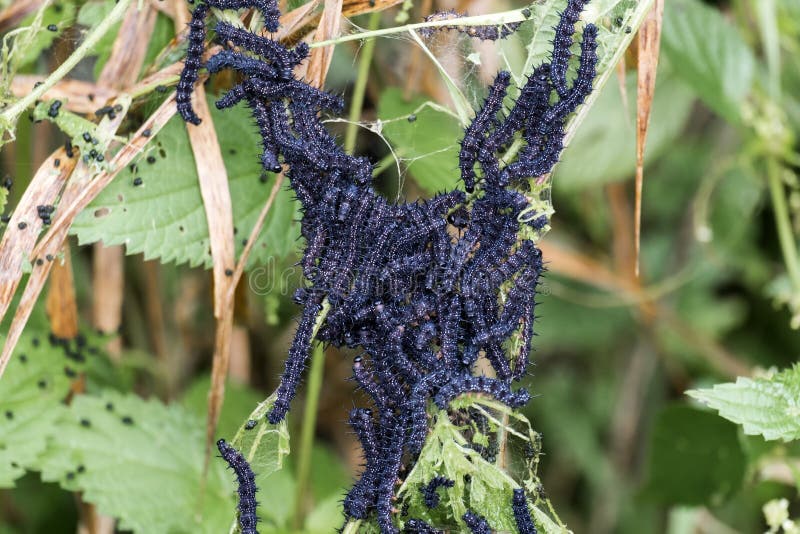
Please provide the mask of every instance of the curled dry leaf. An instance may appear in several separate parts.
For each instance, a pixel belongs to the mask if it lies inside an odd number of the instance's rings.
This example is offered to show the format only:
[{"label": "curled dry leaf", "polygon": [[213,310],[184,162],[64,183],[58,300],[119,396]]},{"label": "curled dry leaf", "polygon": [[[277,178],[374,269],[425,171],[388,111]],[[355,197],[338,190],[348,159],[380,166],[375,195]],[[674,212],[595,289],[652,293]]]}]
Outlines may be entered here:
[{"label": "curled dry leaf", "polygon": [[[23,274],[25,267],[30,265],[30,258],[36,257],[33,253],[37,238],[44,224],[37,214],[37,205],[54,205],[78,158],[68,158],[64,148],[59,148],[48,157],[36,172],[13,213],[0,243],[0,320],[2,320],[10,305]],[[7,362],[0,359],[0,377]]]},{"label": "curled dry leaf", "polygon": [[198,85],[194,93],[194,109],[202,121],[199,125],[187,125],[190,143],[194,157],[204,209],[209,230],[209,237],[213,266],[214,294],[214,315],[216,319],[215,345],[211,376],[211,385],[208,397],[208,407],[205,463],[207,467],[224,396],[225,383],[230,363],[233,316],[233,301],[229,296],[232,292],[232,273],[235,266],[233,242],[233,215],[227,175],[218,140],[202,85]]},{"label": "curled dry leaf", "polygon": [[16,0],[9,3],[9,6],[0,13],[0,33],[4,33],[9,29],[17,25],[18,22],[37,9],[43,4],[43,0]]},{"label": "curled dry leaf", "polygon": [[635,231],[634,229],[636,265],[635,269],[637,277],[639,273],[640,240],[641,228],[641,202],[643,178],[644,152],[648,125],[655,88],[656,76],[659,56],[661,29],[663,16],[664,0],[654,0],[653,6],[639,30],[638,70],[637,89],[637,126],[636,159]]},{"label": "curled dry leaf", "polygon": [[[53,225],[47,235],[47,242],[43,239],[34,249],[29,257],[32,263],[31,272],[15,313],[0,357],[0,377],[10,358],[11,354],[19,339],[50,272],[67,238],[69,224]],[[61,207],[73,205],[84,193],[97,173],[96,168],[88,163],[81,160],[77,155],[69,161],[76,160],[64,178],[69,178],[54,215],[56,222],[64,218],[65,214],[61,212]],[[98,127],[97,133],[99,139],[111,139],[121,123],[130,102],[129,98],[125,103],[123,112],[112,119],[105,119]],[[52,181],[51,172],[55,165],[55,161],[47,160],[37,173],[26,191],[26,196],[36,185],[38,176],[43,187],[47,187],[46,181]],[[53,204],[57,196],[53,195],[50,202],[42,202],[27,205],[25,213],[32,215],[37,211],[36,205]],[[31,231],[30,242],[25,250],[31,250],[41,227],[40,221],[36,232]],[[7,246],[2,242],[0,248],[4,253],[19,254],[19,249]],[[14,296],[12,291],[6,298],[10,299]],[[61,170],[61,162],[57,168]],[[21,209],[18,207],[14,215]],[[1,302],[5,302],[5,294]],[[14,290],[19,282],[18,278]]]},{"label": "curled dry leaf", "polygon": [[[63,108],[76,113],[87,114],[93,113],[106,102],[116,97],[117,92],[109,88],[104,88],[90,82],[71,79],[66,79],[59,82],[42,96],[42,100],[56,99],[63,102]],[[31,92],[36,84],[44,81],[45,77],[40,75],[19,74],[14,77],[11,83],[11,93],[18,98]]]}]

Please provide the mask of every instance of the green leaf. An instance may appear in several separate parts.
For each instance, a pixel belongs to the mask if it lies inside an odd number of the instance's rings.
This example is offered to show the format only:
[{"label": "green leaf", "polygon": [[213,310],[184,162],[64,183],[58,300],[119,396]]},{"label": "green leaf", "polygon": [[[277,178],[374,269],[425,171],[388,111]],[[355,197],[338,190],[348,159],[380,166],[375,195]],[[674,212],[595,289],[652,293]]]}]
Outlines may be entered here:
[{"label": "green leaf", "polygon": [[[567,533],[566,529],[544,513],[550,506],[534,489],[540,484],[535,472],[539,457],[535,452],[538,438],[525,417],[492,400],[470,396],[456,399],[451,405],[451,409],[470,410],[470,414],[480,413],[488,421],[494,440],[505,434],[511,448],[523,443],[534,453],[516,455],[524,465],[518,469],[520,483],[507,471],[484,459],[470,444],[482,440],[468,439],[463,432],[471,426],[461,427],[453,424],[445,410],[434,413],[433,427],[418,460],[400,488],[398,496],[409,508],[408,517],[420,518],[439,528],[465,529],[462,517],[468,508],[484,516],[493,528],[499,531],[516,531],[511,504],[513,489],[523,487],[535,498],[532,512],[535,522],[543,533]],[[455,481],[453,487],[442,490],[442,505],[432,510],[425,507],[420,489],[438,474]]]},{"label": "green leaf", "polygon": [[[24,474],[26,468],[34,466],[40,454],[46,449],[48,440],[56,435],[55,424],[66,408],[61,402],[68,395],[73,378],[68,376],[83,370],[85,364],[75,360],[86,356],[72,342],[65,346],[51,344],[45,336],[27,333],[20,339],[13,356],[0,382],[0,487],[14,487],[14,480]],[[72,359],[66,358],[67,353],[72,355]]]},{"label": "green leaf", "polygon": [[[283,464],[283,459],[290,453],[288,426],[286,420],[276,425],[270,424],[265,417],[271,409],[277,396],[273,393],[270,397],[258,404],[246,421],[242,424],[231,442],[246,458],[255,472],[261,477],[265,477],[281,468]],[[246,428],[248,421],[256,421],[256,426],[251,429]]]},{"label": "green leaf", "polygon": [[[625,30],[635,12],[637,5],[636,0],[594,0],[585,7],[582,19],[598,26],[598,59],[597,72],[601,73],[614,66],[613,57],[615,53],[631,36]],[[546,0],[528,5],[531,12],[530,22],[533,30],[526,44],[527,54],[526,59],[520,70],[513,73],[518,84],[526,82],[525,76],[530,74],[535,66],[550,61],[556,25],[565,6],[565,0]],[[577,43],[572,47],[576,53],[579,49],[577,42],[581,39],[577,35],[572,39]],[[620,23],[610,25],[606,23],[607,19],[620,21]],[[578,32],[582,31],[579,24]]]},{"label": "green leaf", "polygon": [[[188,263],[193,266],[202,265],[208,269],[211,265],[208,230],[193,157],[184,122],[175,116],[151,142],[133,167],[122,171],[115,179],[76,219],[71,229],[81,244],[103,241],[106,245],[125,244],[128,254],[143,253],[146,259],[158,258],[163,262]],[[242,239],[247,238],[268,196],[275,178],[272,174],[266,182],[260,181],[261,171],[259,162],[260,141],[247,110],[242,106],[220,112],[212,105],[212,115],[225,161],[233,207],[236,251],[240,253],[243,247]],[[297,208],[288,187],[282,187],[266,219],[264,226],[248,260],[248,267],[264,262],[273,256],[284,257],[294,249],[300,226],[295,221]],[[142,186],[133,186],[133,180],[137,177],[142,178]]]},{"label": "green leaf", "polygon": [[661,412],[656,421],[651,440],[649,466],[649,478],[644,492],[658,501],[673,504],[693,504],[718,503],[739,490],[745,473],[746,465],[746,456],[740,445],[736,426],[705,411],[683,405],[672,405]]},{"label": "green leaf", "polygon": [[735,383],[718,384],[709,389],[693,390],[687,391],[687,395],[700,401],[719,412],[719,415],[742,426],[746,435],[762,435],[766,440],[777,440],[790,441],[800,439],[800,364],[767,378],[754,378],[738,377]]},{"label": "green leaf", "polygon": [[[635,172],[635,105],[625,106],[617,83],[608,83],[602,90],[594,106],[581,125],[571,143],[565,150],[561,161],[556,168],[556,188],[572,191],[625,179]],[[666,152],[681,133],[691,112],[693,97],[690,91],[665,69],[661,69],[658,76],[645,155],[645,162],[649,164]],[[636,73],[630,73],[626,79],[627,95],[636,95]]]},{"label": "green leaf", "polygon": [[8,196],[9,190],[4,187],[0,187],[0,213],[2,213],[5,209],[6,205],[8,201]]},{"label": "green leaf", "polygon": [[[103,20],[108,17],[115,4],[102,0],[90,0],[80,7],[77,18],[77,22],[81,25],[91,28],[99,24]],[[94,77],[97,78],[111,54],[114,42],[119,32],[120,24],[118,23],[107,32],[98,42],[88,57],[96,57],[97,59],[94,65]]]},{"label": "green leaf", "polygon": [[342,524],[341,495],[334,495],[318,504],[308,515],[305,522],[304,532],[311,534],[326,534],[331,532],[333,525]]},{"label": "green leaf", "polygon": [[156,400],[145,400],[133,395],[107,392],[100,396],[77,395],[68,409],[63,410],[53,426],[58,439],[53,441],[41,459],[42,480],[59,482],[66,490],[81,491],[84,501],[95,504],[100,512],[120,520],[120,528],[148,534],[193,532],[215,534],[222,533],[229,523],[230,512],[235,506],[232,477],[224,461],[212,457],[204,492],[202,480],[204,461],[204,423],[177,405],[167,406]]},{"label": "green leaf", "polygon": [[[753,54],[736,28],[726,21],[720,11],[695,0],[677,0],[666,3],[664,17],[662,40],[664,53],[680,78],[690,85],[708,107],[729,121],[739,122],[741,105],[750,92],[755,72],[755,60]],[[650,123],[658,124],[655,118]]]},{"label": "green leaf", "polygon": [[[457,141],[464,134],[457,119],[421,98],[405,100],[400,88],[388,88],[382,93],[378,106],[378,115],[382,123],[382,131],[400,158],[407,161],[407,168],[419,186],[427,192],[432,194],[459,186],[457,167],[459,148]],[[415,114],[416,120],[409,122],[408,117]]]}]

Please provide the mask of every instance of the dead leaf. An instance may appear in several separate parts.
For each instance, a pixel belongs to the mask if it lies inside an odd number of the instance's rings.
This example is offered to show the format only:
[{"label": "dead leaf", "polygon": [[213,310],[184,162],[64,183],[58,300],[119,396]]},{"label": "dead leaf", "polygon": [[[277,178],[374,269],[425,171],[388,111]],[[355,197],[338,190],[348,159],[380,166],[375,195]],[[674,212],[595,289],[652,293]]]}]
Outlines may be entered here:
[{"label": "dead leaf", "polygon": [[635,246],[635,274],[639,276],[641,227],[641,202],[643,178],[644,152],[652,102],[654,94],[659,54],[661,30],[664,4],[663,0],[654,0],[652,8],[639,29],[639,39],[637,87],[637,128],[636,161],[635,226],[634,232]]},{"label": "dead leaf", "polygon": [[[121,245],[105,247],[101,241],[93,246],[92,265],[92,313],[91,318],[93,327],[103,334],[113,334],[117,332],[120,325],[124,293],[124,251]],[[118,358],[122,347],[120,338],[116,336],[104,347],[113,360]]]},{"label": "dead leaf", "polygon": [[105,64],[98,78],[98,85],[117,89],[121,89],[134,84],[138,77],[143,65],[148,45],[150,40],[142,37],[151,35],[156,22],[157,12],[149,2],[142,3],[140,10],[137,2],[133,2],[128,9],[113,45],[110,58]]},{"label": "dead leaf", "polygon": [[277,40],[282,41],[286,40],[293,36],[303,28],[319,18],[319,14],[313,13],[322,0],[311,0],[311,1],[281,16],[278,31],[273,37]]},{"label": "dead leaf", "polygon": [[[2,320],[10,305],[23,274],[23,266],[35,257],[33,252],[39,232],[43,229],[43,224],[37,213],[37,205],[53,205],[74,168],[79,156],[68,158],[64,148],[59,148],[46,159],[36,172],[13,213],[0,243],[0,321]],[[0,377],[2,375],[6,362],[0,360]]]},{"label": "dead leaf", "polygon": [[[40,252],[50,244],[64,227],[69,227],[74,219],[121,171],[126,169],[129,163],[137,156],[150,141],[177,112],[174,95],[171,95],[141,126],[126,145],[116,153],[109,163],[109,169],[101,173],[90,182],[86,186],[74,200],[68,204],[62,201],[51,228],[42,238],[34,250],[34,254],[38,256]],[[0,303],[2,303],[2,285],[0,285]],[[146,131],[150,132],[149,136],[141,135]],[[4,249],[0,242],[0,251]]]},{"label": "dead leaf", "polygon": [[43,0],[15,0],[4,10],[0,14],[0,33],[4,33],[13,27],[29,14],[38,9],[43,4]]},{"label": "dead leaf", "polygon": [[50,327],[53,334],[61,338],[70,339],[76,337],[78,333],[78,315],[69,246],[65,244],[62,248],[59,261],[55,261],[51,273],[49,290],[46,302],[46,309],[50,322]]},{"label": "dead leaf", "polygon": [[383,10],[403,2],[403,0],[343,0],[341,11],[343,16],[351,16]]},{"label": "dead leaf", "polygon": [[[70,79],[63,79],[42,95],[42,100],[56,99],[62,101],[64,108],[76,113],[92,114],[110,100],[117,96],[117,92],[108,88],[102,88],[94,83]],[[30,93],[36,84],[44,81],[46,76],[22,74],[18,74],[12,80],[10,89],[13,95],[18,98]]]},{"label": "dead leaf", "polygon": [[207,104],[204,87],[198,84],[193,95],[193,105],[202,122],[197,126],[187,125],[190,142],[194,156],[209,232],[209,237],[213,266],[214,292],[214,315],[216,319],[215,345],[208,402],[206,461],[207,465],[224,396],[225,381],[230,363],[231,337],[233,322],[233,300],[228,296],[231,292],[233,270],[235,266],[232,205],[228,185],[228,178],[218,140]]},{"label": "dead leaf", "polygon": [[257,219],[238,260],[232,278],[232,282],[227,298],[232,301],[234,297],[235,289],[242,275],[249,256],[258,238],[266,218],[283,183],[285,175],[282,171],[276,178],[268,198]]},{"label": "dead leaf", "polygon": [[[36,245],[30,257],[32,264],[32,270],[27,283],[13,317],[5,343],[0,354],[0,378],[5,368],[26,324],[42,290],[53,265],[67,238],[67,234],[72,218],[67,223],[55,224],[66,218],[65,213],[61,211],[62,206],[71,206],[84,195],[89,185],[93,184],[96,171],[87,163],[76,157],[75,163],[54,215],[54,224],[44,238]],[[124,118],[124,112],[111,119],[106,119],[98,126],[98,137],[104,139],[112,138]],[[1,253],[17,255],[25,249],[9,248],[4,242],[0,244]],[[39,171],[26,191],[25,195],[34,188]],[[45,169],[41,176],[48,177],[46,165],[53,163],[48,160],[43,166]],[[8,298],[14,297],[12,292]]]},{"label": "dead leaf", "polygon": [[[314,48],[311,53],[305,78],[310,85],[321,88],[323,85],[333,57],[334,45],[324,46],[325,47]],[[330,40],[338,36],[340,27],[342,7],[343,0],[325,0],[323,13],[314,38],[315,42]]]}]

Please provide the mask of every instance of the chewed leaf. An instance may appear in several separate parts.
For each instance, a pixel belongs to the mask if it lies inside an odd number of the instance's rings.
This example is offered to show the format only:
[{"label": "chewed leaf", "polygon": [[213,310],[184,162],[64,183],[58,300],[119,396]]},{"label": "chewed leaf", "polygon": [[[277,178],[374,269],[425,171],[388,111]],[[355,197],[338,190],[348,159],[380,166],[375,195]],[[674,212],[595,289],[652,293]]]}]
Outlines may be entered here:
[{"label": "chewed leaf", "polygon": [[232,445],[241,451],[257,475],[265,477],[280,469],[283,464],[283,459],[290,453],[288,427],[285,420],[276,425],[269,424],[266,419],[266,414],[270,411],[277,395],[273,394],[258,405],[239,429],[232,441]]},{"label": "chewed leaf", "polygon": [[166,406],[156,400],[144,400],[136,396],[107,392],[101,396],[80,395],[75,397],[69,408],[63,410],[53,426],[59,438],[41,458],[42,480],[58,482],[65,489],[82,492],[84,501],[95,504],[100,512],[119,519],[121,528],[139,533],[156,534],[178,532],[191,532],[217,534],[224,531],[229,522],[229,512],[235,505],[232,493],[233,481],[223,462],[212,461],[203,493],[204,442],[202,421],[177,405]]},{"label": "chewed leaf", "polygon": [[765,439],[789,441],[800,439],[800,364],[767,378],[752,378],[739,377],[735,383],[718,384],[709,389],[693,390],[687,391],[687,395],[704,403],[713,409],[718,411],[720,416],[743,426],[744,432],[751,435],[762,435]]},{"label": "chewed leaf", "polygon": [[[469,415],[465,422],[457,426],[443,410],[434,415],[435,423],[417,462],[399,490],[399,498],[408,508],[408,516],[422,519],[438,528],[466,528],[462,519],[467,510],[480,511],[494,530],[514,532],[516,528],[511,507],[512,491],[522,486],[533,499],[533,516],[537,527],[544,533],[562,533],[568,531],[557,519],[550,517],[546,511],[553,510],[537,491],[540,484],[536,474],[540,439],[524,416],[493,400],[466,395],[451,403],[451,409]],[[421,489],[437,476],[443,476],[453,481],[453,487],[441,489],[441,504],[432,510],[425,506]],[[519,461],[511,468],[502,467],[505,461],[501,453],[487,459],[486,447],[487,439],[491,444],[505,439],[505,448],[513,450]],[[482,428],[478,432],[475,422],[480,420]]]}]

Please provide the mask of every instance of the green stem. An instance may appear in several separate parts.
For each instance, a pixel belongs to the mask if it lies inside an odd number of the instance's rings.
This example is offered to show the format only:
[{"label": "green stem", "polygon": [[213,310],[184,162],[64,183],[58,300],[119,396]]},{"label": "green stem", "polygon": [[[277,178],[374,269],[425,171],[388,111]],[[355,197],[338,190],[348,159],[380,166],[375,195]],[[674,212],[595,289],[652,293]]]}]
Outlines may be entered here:
[{"label": "green stem", "polygon": [[131,98],[137,98],[154,92],[158,87],[165,86],[170,86],[177,83],[181,77],[177,75],[173,75],[145,85],[138,86],[136,90],[130,93]]},{"label": "green stem", "polygon": [[343,530],[342,529],[342,534],[357,534],[358,530],[360,526],[361,520],[350,520],[345,526]]},{"label": "green stem", "polygon": [[116,24],[123,19],[131,0],[119,0],[112,11],[89,33],[81,44],[43,83],[36,87],[29,93],[15,102],[0,115],[0,129],[10,131],[20,115],[46,92],[71,71],[95,46],[102,37]]},{"label": "green stem", "polygon": [[[355,148],[359,124],[357,124],[360,119],[363,106],[369,72],[375,46],[375,39],[370,39],[364,45],[361,57],[359,61],[359,66],[350,109],[349,120],[344,143],[344,149],[348,154],[352,154]],[[370,30],[375,30],[380,25],[381,15],[380,11],[375,11],[370,15],[368,26]]]},{"label": "green stem", "polygon": [[[345,42],[372,38],[401,33],[406,33],[411,30],[449,26],[453,24],[453,20],[437,20],[381,29],[354,33],[323,41],[312,43],[309,47],[314,48],[339,44]],[[525,8],[490,14],[459,18],[458,25],[464,26],[498,25],[528,20],[523,13]]]},{"label": "green stem", "polygon": [[788,273],[795,293],[800,294],[800,265],[795,238],[793,234],[784,187],[781,181],[781,166],[776,156],[770,154],[767,158],[767,171],[770,191],[781,250]]},{"label": "green stem", "polygon": [[298,464],[294,520],[294,526],[297,530],[302,526],[304,518],[306,495],[308,486],[311,463],[311,457],[313,446],[320,392],[322,384],[325,358],[325,354],[321,343],[317,343],[313,352],[302,425]]}]

